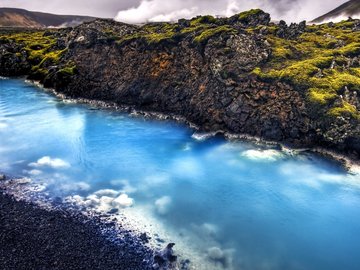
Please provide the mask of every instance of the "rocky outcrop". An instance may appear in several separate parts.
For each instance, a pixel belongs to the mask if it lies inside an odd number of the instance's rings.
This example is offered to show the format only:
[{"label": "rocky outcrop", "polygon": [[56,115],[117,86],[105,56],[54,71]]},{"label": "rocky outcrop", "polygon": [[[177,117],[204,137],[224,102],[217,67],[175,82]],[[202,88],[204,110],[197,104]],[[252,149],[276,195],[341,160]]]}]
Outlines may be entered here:
[{"label": "rocky outcrop", "polygon": [[305,32],[306,28],[306,23],[307,22],[303,21],[298,24],[296,23],[292,23],[288,26],[286,22],[282,20],[281,20],[278,25],[279,27],[276,33],[278,37],[288,39],[295,39]]},{"label": "rocky outcrop", "polygon": [[0,39],[0,68],[2,76],[14,76],[26,74],[30,71],[31,66],[27,60],[27,56],[26,51],[23,50],[23,46],[14,42],[9,43],[5,42]]},{"label": "rocky outcrop", "polygon": [[[323,116],[326,112],[309,105],[304,89],[285,80],[267,80],[258,76],[252,70],[271,60],[273,50],[266,37],[270,16],[263,12],[253,11],[248,14],[238,15],[228,19],[196,18],[190,21],[181,19],[178,24],[154,24],[141,27],[105,20],[99,20],[50,34],[57,37],[57,49],[67,48],[59,62],[37,67],[46,71],[41,80],[47,87],[51,87],[68,96],[115,102],[119,104],[132,106],[138,109],[180,115],[199,126],[202,131],[218,131],[249,135],[302,147],[321,146],[339,150],[347,153],[354,158],[359,159],[360,133],[357,120],[349,117],[339,117],[335,122]],[[13,53],[21,51],[21,45],[1,44],[0,68],[2,75],[13,75],[26,72],[30,69],[26,61],[18,60]],[[287,25],[281,22],[276,28],[276,35],[286,39],[295,39],[307,29],[305,23]],[[5,58],[7,51],[12,55]]]}]

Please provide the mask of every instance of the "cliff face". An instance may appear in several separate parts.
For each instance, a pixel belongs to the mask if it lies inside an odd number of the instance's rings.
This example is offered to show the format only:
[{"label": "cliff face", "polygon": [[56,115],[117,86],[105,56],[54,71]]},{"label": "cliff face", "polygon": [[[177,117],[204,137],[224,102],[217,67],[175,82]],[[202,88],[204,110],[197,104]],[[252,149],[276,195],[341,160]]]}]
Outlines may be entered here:
[{"label": "cliff face", "polygon": [[[322,63],[318,67],[314,64],[300,68],[300,72],[286,76],[286,72],[295,69],[292,65],[296,63],[309,62],[310,52],[303,56],[293,44],[301,44],[305,34],[312,38],[323,35],[315,33],[324,29],[311,29],[304,24],[287,26],[283,21],[278,25],[271,24],[269,15],[259,10],[253,10],[230,18],[216,19],[210,16],[199,17],[191,20],[181,20],[176,24],[151,24],[139,27],[103,20],[83,24],[78,27],[51,32],[3,33],[0,39],[0,73],[5,76],[23,74],[29,74],[30,78],[40,80],[47,87],[52,87],[69,96],[111,101],[136,107],[142,109],[182,115],[205,131],[224,131],[261,137],[265,139],[289,143],[296,146],[320,146],[332,148],[345,152],[354,158],[359,158],[360,150],[359,110],[357,93],[360,84],[347,77],[342,79],[343,85],[334,92],[319,87],[321,94],[335,94],[324,103],[313,99],[311,93],[312,85],[308,85],[299,79],[302,72],[310,77],[319,76],[318,72],[330,68]],[[352,28],[356,22],[349,22],[341,32],[357,36]],[[283,58],[279,57],[281,49],[290,51]],[[334,55],[330,65],[336,65],[338,51]],[[338,50],[349,45],[345,43],[333,50]],[[341,72],[353,77],[345,68]],[[357,62],[350,70],[359,68]],[[324,83],[328,75],[322,73]],[[350,58],[343,54],[343,60]],[[351,55],[352,61],[357,56]]]}]

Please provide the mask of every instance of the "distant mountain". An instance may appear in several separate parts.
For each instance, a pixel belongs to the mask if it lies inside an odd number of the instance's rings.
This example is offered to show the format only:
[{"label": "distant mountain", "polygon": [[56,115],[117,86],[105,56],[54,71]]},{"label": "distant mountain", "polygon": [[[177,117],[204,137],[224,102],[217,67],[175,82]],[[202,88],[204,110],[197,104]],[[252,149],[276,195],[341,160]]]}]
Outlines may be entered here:
[{"label": "distant mountain", "polygon": [[353,17],[359,15],[360,15],[360,0],[350,0],[337,8],[324,15],[317,18],[312,21],[314,23],[319,23],[327,21],[335,20],[339,18]]},{"label": "distant mountain", "polygon": [[56,15],[47,13],[28,11],[28,10],[12,8],[0,8],[0,27],[28,27],[33,28],[56,27],[62,27],[73,26],[78,25],[83,22],[87,22],[97,19],[93,17],[72,15]]}]

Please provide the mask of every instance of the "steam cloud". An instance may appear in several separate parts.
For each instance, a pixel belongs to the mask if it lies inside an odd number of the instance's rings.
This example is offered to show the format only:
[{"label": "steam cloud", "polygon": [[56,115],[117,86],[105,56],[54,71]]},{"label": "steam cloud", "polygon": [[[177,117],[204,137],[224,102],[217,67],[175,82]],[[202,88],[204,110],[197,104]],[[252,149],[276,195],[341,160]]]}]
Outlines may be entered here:
[{"label": "steam cloud", "polygon": [[343,0],[324,1],[308,0],[256,0],[252,1],[240,0],[215,0],[211,1],[203,0],[176,0],[172,1],[152,0],[142,0],[137,6],[124,10],[119,11],[115,19],[119,21],[130,23],[138,23],[162,21],[174,21],[181,18],[190,18],[199,15],[211,15],[230,16],[237,13],[254,8],[260,8],[270,13],[275,20],[284,19],[288,21],[293,21],[310,20],[336,7],[346,1]]}]

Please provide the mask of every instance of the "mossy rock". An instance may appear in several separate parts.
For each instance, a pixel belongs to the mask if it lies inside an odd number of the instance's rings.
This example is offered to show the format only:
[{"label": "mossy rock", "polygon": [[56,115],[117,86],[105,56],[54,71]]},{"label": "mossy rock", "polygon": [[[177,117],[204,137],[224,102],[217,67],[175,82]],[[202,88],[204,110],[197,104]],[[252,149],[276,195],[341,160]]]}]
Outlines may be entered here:
[{"label": "mossy rock", "polygon": [[318,106],[318,108],[328,108],[328,115],[333,117],[345,112],[353,117],[355,116],[354,107],[350,107],[345,105],[336,109],[332,108],[332,103],[335,99],[339,99],[346,86],[351,91],[360,91],[360,75],[359,68],[355,67],[347,67],[351,58],[360,56],[360,33],[352,31],[354,23],[346,21],[334,25],[330,27],[328,24],[307,26],[306,32],[301,35],[297,40],[289,40],[281,38],[270,32],[266,37],[272,48],[272,53],[269,61],[252,72],[264,80],[278,80],[287,82],[300,89],[305,89],[305,93],[310,106]]},{"label": "mossy rock", "polygon": [[70,66],[67,66],[59,70],[57,73],[63,76],[73,76],[78,73],[77,69],[78,68],[74,65]]},{"label": "mossy rock", "polygon": [[343,101],[342,104],[342,106],[336,107],[333,108],[329,110],[328,115],[332,116],[330,117],[348,116],[352,117],[352,118],[360,120],[360,114],[356,107],[352,105],[347,102]]},{"label": "mossy rock", "polygon": [[197,44],[203,44],[207,43],[208,40],[216,36],[224,33],[229,34],[236,34],[237,32],[237,30],[229,26],[225,25],[224,26],[220,26],[208,29],[205,30],[200,33],[194,37],[193,41]]}]

